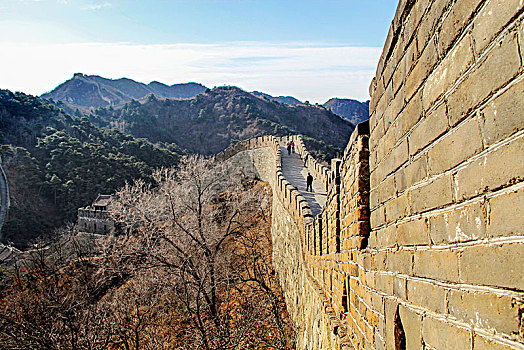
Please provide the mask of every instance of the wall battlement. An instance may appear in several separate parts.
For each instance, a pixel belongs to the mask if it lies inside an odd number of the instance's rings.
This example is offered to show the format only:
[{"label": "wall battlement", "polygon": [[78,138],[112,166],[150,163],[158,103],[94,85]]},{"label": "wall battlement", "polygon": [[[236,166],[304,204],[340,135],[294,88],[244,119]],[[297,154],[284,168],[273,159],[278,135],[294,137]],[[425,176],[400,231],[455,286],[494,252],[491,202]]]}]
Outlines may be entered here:
[{"label": "wall battlement", "polygon": [[[520,0],[401,0],[391,27],[370,90],[370,124],[360,124],[352,135],[342,158],[325,167],[309,155],[307,169],[326,187],[327,201],[320,214],[314,218],[304,197],[283,175],[279,143],[285,144],[288,139],[268,136],[239,143],[219,156],[249,163],[273,186],[273,256],[291,315],[300,329],[297,342],[300,349],[524,349],[524,217],[523,213],[524,161],[524,2]],[[299,154],[304,156],[308,153],[300,136],[293,136]]]}]

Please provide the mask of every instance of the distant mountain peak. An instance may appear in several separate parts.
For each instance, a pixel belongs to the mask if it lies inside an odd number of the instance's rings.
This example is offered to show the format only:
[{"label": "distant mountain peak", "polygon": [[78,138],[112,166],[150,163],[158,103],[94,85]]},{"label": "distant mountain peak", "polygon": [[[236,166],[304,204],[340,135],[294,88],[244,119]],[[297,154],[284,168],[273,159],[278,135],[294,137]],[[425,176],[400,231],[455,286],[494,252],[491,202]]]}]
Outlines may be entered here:
[{"label": "distant mountain peak", "polygon": [[356,125],[357,124],[368,119],[369,119],[369,101],[364,102],[360,102],[356,100],[352,99],[344,98],[335,98],[330,99],[322,105],[334,113],[338,115],[343,117],[351,122]]},{"label": "distant mountain peak", "polygon": [[81,73],[75,73],[72,79],[66,81],[58,86],[51,92],[43,94],[41,97],[62,102],[61,107],[72,113],[77,109],[88,110],[91,108],[106,107],[121,104],[136,99],[141,99],[148,95],[152,94],[159,98],[191,98],[206,90],[206,87],[198,83],[176,84],[169,86],[165,84],[155,81],[148,84],[141,83],[125,77],[116,79],[110,79],[95,75],[88,75]]},{"label": "distant mountain peak", "polygon": [[250,93],[255,96],[260,98],[264,98],[273,101],[277,101],[281,103],[289,104],[290,105],[294,105],[303,104],[301,101],[291,96],[279,96],[275,97],[270,95],[269,94],[257,91],[254,91]]}]

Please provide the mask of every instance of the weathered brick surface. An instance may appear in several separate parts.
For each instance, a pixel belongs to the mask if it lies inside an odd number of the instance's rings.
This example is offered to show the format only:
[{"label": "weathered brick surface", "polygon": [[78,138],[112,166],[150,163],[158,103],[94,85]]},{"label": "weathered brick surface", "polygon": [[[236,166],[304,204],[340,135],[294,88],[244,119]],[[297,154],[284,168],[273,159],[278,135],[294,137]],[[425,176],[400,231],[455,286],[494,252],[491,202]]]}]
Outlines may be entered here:
[{"label": "weathered brick surface", "polygon": [[409,164],[398,170],[395,174],[395,188],[397,192],[402,192],[416,184],[427,178],[428,173],[427,158],[425,155],[424,155],[412,160]]},{"label": "weathered brick surface", "polygon": [[446,104],[441,104],[438,109],[433,111],[424,118],[414,129],[409,138],[409,149],[411,155],[415,154],[441,135],[448,129],[447,108]]},{"label": "weathered brick surface", "polygon": [[447,250],[416,250],[414,257],[414,274],[419,277],[423,277],[437,280],[455,282],[459,281],[459,254],[457,251]]},{"label": "weathered brick surface", "polygon": [[483,193],[521,181],[524,177],[524,134],[523,136],[484,155],[475,159],[457,172],[454,176],[453,186],[455,195],[457,200],[466,199],[476,196]]},{"label": "weathered brick surface", "polygon": [[[480,126],[476,117],[468,120],[442,137],[436,145],[428,151],[428,155],[429,171],[430,175],[436,175],[448,170],[461,163],[472,156],[480,152],[483,148],[482,139],[480,131]],[[449,152],[452,148],[453,152]]]},{"label": "weathered brick surface", "polygon": [[443,95],[474,62],[474,55],[471,36],[467,35],[460,40],[460,41],[439,64],[436,69],[432,72],[424,86],[423,93],[424,110],[428,110],[439,97]]},{"label": "weathered brick surface", "polygon": [[[477,335],[474,338],[473,350],[504,350],[515,349],[521,344],[511,342],[505,342],[506,344],[502,343],[499,341],[494,340],[485,338]],[[515,344],[512,347],[511,343]]]},{"label": "weathered brick surface", "polygon": [[428,210],[444,206],[452,202],[451,179],[449,175],[443,175],[423,185],[412,190],[410,194],[412,213],[417,213],[424,212]]},{"label": "weathered brick surface", "polygon": [[400,319],[402,323],[405,334],[406,342],[406,349],[418,349],[422,348],[422,317],[418,314],[402,305],[399,308],[399,313]]},{"label": "weathered brick surface", "polygon": [[482,111],[482,131],[485,145],[489,146],[514,133],[520,130],[524,127],[522,112],[524,109],[524,100],[522,97],[524,94],[524,79],[519,79],[514,85],[490,102]]},{"label": "weathered brick surface", "polygon": [[418,305],[437,313],[442,314],[446,314],[446,300],[447,290],[443,287],[427,281],[415,279],[412,279],[407,281],[407,288],[408,300],[415,305]]},{"label": "weathered brick surface", "polygon": [[484,3],[484,0],[458,0],[453,5],[450,11],[444,19],[439,33],[439,45],[440,51],[444,53],[447,52],[450,46],[464,29],[467,23],[469,23],[477,8]]},{"label": "weathered brick surface", "polygon": [[398,245],[403,246],[427,245],[430,243],[429,228],[429,224],[426,218],[418,217],[419,218],[414,218],[409,221],[398,224],[396,237]]},{"label": "weathered brick surface", "polygon": [[519,330],[519,306],[515,299],[509,296],[496,294],[487,292],[477,292],[471,291],[465,292],[458,290],[451,290],[448,296],[448,307],[450,315],[457,319],[481,328],[491,329],[508,334],[518,334]]},{"label": "weathered brick surface", "polygon": [[466,205],[458,207],[438,213],[429,217],[430,234],[431,240],[434,244],[443,244],[470,241],[486,238],[487,204],[484,200]]},{"label": "weathered brick surface", "polygon": [[513,289],[524,290],[524,274],[521,272],[524,265],[524,243],[508,243],[510,244],[483,245],[465,248],[460,257],[460,281],[467,283],[491,286],[498,286]]},{"label": "weathered brick surface", "polygon": [[490,218],[487,229],[487,233],[491,237],[522,235],[524,228],[524,215],[522,215],[522,211],[524,200],[524,191],[521,189],[498,195],[489,199],[489,206],[490,210],[489,214]]},{"label": "weathered brick surface", "polygon": [[489,54],[479,62],[477,62],[477,66],[449,97],[449,114],[451,125],[455,125],[492,93],[507,83],[517,75],[521,65],[520,56],[518,51],[517,38],[514,33],[508,33],[501,41],[496,43],[496,45]]},{"label": "weathered brick surface", "polygon": [[425,344],[434,349],[471,349],[471,334],[469,330],[463,328],[459,328],[448,322],[442,320],[438,320],[427,316],[423,321],[422,331]]},{"label": "weathered brick surface", "polygon": [[495,35],[499,33],[502,28],[513,18],[524,9],[524,3],[520,0],[490,0],[480,13],[478,18],[473,25],[473,35],[475,40],[476,48],[479,53],[483,51],[488,46]]}]

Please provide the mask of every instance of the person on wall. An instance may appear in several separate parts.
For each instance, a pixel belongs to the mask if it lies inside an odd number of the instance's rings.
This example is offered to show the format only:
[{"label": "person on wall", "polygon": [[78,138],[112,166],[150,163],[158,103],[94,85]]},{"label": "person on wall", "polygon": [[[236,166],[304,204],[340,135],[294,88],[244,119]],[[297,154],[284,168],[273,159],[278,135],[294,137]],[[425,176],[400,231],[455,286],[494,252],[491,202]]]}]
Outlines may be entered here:
[{"label": "person on wall", "polygon": [[313,192],[312,188],[313,178],[311,174],[309,172],[308,175],[306,179],[306,191],[308,191]]}]

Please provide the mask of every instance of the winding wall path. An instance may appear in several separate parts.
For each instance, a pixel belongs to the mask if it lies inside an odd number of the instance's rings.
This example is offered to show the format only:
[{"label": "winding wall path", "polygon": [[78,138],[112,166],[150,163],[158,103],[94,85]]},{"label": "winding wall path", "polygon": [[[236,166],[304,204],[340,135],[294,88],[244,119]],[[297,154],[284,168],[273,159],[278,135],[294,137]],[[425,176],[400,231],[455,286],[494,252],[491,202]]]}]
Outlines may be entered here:
[{"label": "winding wall path", "polygon": [[318,179],[314,179],[313,184],[313,192],[306,191],[306,180],[309,170],[304,164],[303,158],[297,153],[291,153],[289,156],[286,147],[281,146],[282,162],[282,171],[284,176],[304,197],[307,201],[312,212],[313,216],[315,216],[320,213],[326,202],[326,192],[325,185]]}]

